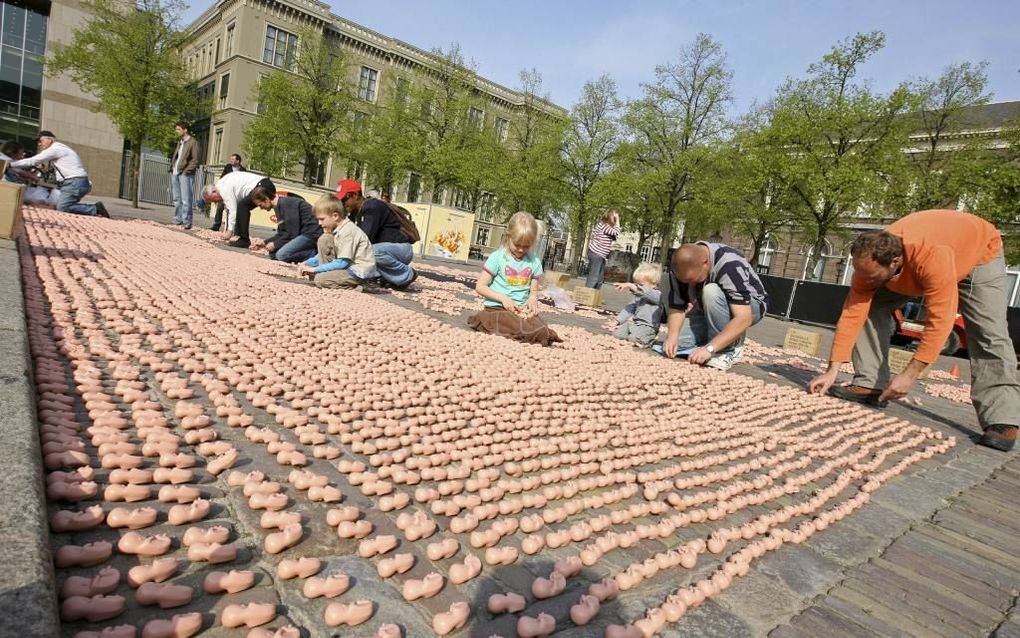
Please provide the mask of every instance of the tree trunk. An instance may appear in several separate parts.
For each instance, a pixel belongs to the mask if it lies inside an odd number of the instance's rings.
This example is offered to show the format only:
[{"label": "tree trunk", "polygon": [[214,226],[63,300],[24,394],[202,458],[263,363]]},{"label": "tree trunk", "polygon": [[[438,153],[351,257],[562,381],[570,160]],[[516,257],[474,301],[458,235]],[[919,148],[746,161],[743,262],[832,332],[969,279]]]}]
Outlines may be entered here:
[{"label": "tree trunk", "polygon": [[133,208],[139,209],[139,191],[140,173],[142,140],[134,140],[130,142],[133,149],[131,164],[132,162],[131,172],[132,178],[129,190]]},{"label": "tree trunk", "polygon": [[574,237],[570,272],[576,275],[579,274],[581,259],[585,241],[587,228],[586,215],[582,213],[579,217],[579,222],[574,230]]},{"label": "tree trunk", "polygon": [[659,262],[665,268],[669,268],[670,258],[670,251],[674,237],[674,225],[671,219],[667,219],[660,227],[659,235],[662,239],[660,259]]}]

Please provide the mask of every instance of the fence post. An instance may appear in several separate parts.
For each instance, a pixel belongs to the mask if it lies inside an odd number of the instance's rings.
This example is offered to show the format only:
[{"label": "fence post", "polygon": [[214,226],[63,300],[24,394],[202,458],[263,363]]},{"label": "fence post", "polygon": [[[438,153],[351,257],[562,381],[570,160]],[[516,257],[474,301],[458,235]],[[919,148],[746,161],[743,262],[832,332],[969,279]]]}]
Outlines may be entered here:
[{"label": "fence post", "polygon": [[791,320],[791,315],[793,303],[801,280],[799,279],[795,279],[792,287],[789,300],[787,306],[786,310],[785,315],[786,320]]}]

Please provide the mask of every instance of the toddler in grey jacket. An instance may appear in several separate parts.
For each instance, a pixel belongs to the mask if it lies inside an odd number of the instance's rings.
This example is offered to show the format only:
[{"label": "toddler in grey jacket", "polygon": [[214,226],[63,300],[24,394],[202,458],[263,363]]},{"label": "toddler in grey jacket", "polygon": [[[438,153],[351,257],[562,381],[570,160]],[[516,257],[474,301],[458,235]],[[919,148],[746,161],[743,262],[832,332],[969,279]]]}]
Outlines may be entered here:
[{"label": "toddler in grey jacket", "polygon": [[634,343],[643,347],[650,347],[657,337],[662,319],[662,310],[660,304],[661,291],[657,287],[661,280],[662,271],[660,267],[653,264],[641,263],[632,275],[633,282],[613,284],[620,290],[627,290],[634,294],[634,298],[617,316],[618,325],[613,332],[614,336]]}]

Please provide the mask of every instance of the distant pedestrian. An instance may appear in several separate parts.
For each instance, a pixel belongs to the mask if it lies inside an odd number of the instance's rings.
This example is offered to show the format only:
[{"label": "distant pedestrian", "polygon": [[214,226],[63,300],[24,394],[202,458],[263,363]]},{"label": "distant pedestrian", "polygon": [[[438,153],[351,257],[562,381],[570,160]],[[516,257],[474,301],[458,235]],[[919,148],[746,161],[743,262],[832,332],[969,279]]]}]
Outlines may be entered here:
[{"label": "distant pedestrian", "polygon": [[[241,155],[236,153],[231,155],[228,163],[223,168],[221,172],[221,178],[229,174],[235,172],[242,172],[246,171],[242,163],[242,159]],[[216,205],[216,210],[213,224],[211,229],[218,232],[222,223],[222,215],[224,208],[222,201]]]},{"label": "distant pedestrian", "polygon": [[600,290],[605,278],[606,262],[615,240],[620,232],[620,218],[617,210],[611,209],[605,213],[593,229],[588,247],[589,269],[586,280],[586,287]]},{"label": "distant pedestrian", "polygon": [[271,210],[276,194],[276,187],[269,179],[257,174],[246,172],[235,172],[220,178],[215,185],[206,186],[203,192],[203,198],[207,203],[222,202],[227,210],[227,217],[223,236],[226,240],[235,235],[238,237],[229,244],[234,247],[247,248],[251,245],[249,233],[250,212],[256,206],[265,210]]},{"label": "distant pedestrian", "polygon": [[11,168],[29,168],[45,162],[50,162],[56,174],[60,195],[57,205],[57,210],[76,214],[109,218],[110,216],[102,202],[92,204],[82,203],[81,199],[91,191],[92,185],[85,168],[78,154],[68,146],[56,140],[55,134],[47,130],[41,130],[37,138],[39,152],[34,156],[12,162]]},{"label": "distant pedestrian", "polygon": [[178,143],[171,159],[171,186],[175,212],[174,225],[184,226],[187,231],[192,227],[194,202],[194,181],[200,158],[199,142],[189,135],[189,124],[180,120],[175,127],[175,132],[178,137]]}]

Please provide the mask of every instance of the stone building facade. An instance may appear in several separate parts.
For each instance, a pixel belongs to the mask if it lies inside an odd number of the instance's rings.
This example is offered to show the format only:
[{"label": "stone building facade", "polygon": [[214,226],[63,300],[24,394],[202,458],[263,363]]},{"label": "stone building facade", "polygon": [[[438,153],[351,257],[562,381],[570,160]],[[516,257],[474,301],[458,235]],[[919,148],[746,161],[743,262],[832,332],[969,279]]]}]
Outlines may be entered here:
[{"label": "stone building facade", "polygon": [[75,149],[81,156],[93,183],[93,194],[101,196],[117,196],[124,142],[109,118],[97,112],[98,98],[80,90],[67,75],[48,77],[43,72],[43,57],[54,53],[54,47],[70,41],[76,28],[89,18],[80,0],[54,0],[50,2],[6,0],[2,4],[2,48],[0,52],[0,140],[19,141],[30,155],[35,149],[35,137],[40,129],[52,130],[60,140]]},{"label": "stone building facade", "polygon": [[[213,97],[214,109],[209,121],[197,123],[194,132],[205,150],[205,164],[223,165],[231,153],[242,152],[245,125],[257,114],[256,92],[260,78],[284,68],[287,57],[295,52],[301,32],[308,29],[320,30],[329,38],[335,38],[350,54],[351,80],[361,100],[375,104],[393,99],[399,83],[419,81],[424,71],[437,68],[437,59],[428,52],[345,19],[332,13],[329,6],[316,0],[219,0],[187,27],[188,39],[182,53],[201,94]],[[477,75],[472,79],[485,104],[481,114],[474,114],[487,126],[503,127],[526,106],[525,95]],[[410,172],[394,186],[393,200],[402,203],[430,202],[464,209],[468,206],[466,198],[451,188],[435,194],[424,191],[424,176]],[[329,187],[345,177],[365,178],[362,168],[343,158],[325,158],[322,167],[314,173],[317,185]],[[475,228],[471,241],[501,238],[499,216],[484,201],[476,212],[482,224]],[[552,116],[565,117],[567,111],[549,102],[540,102],[539,107]]]}]

